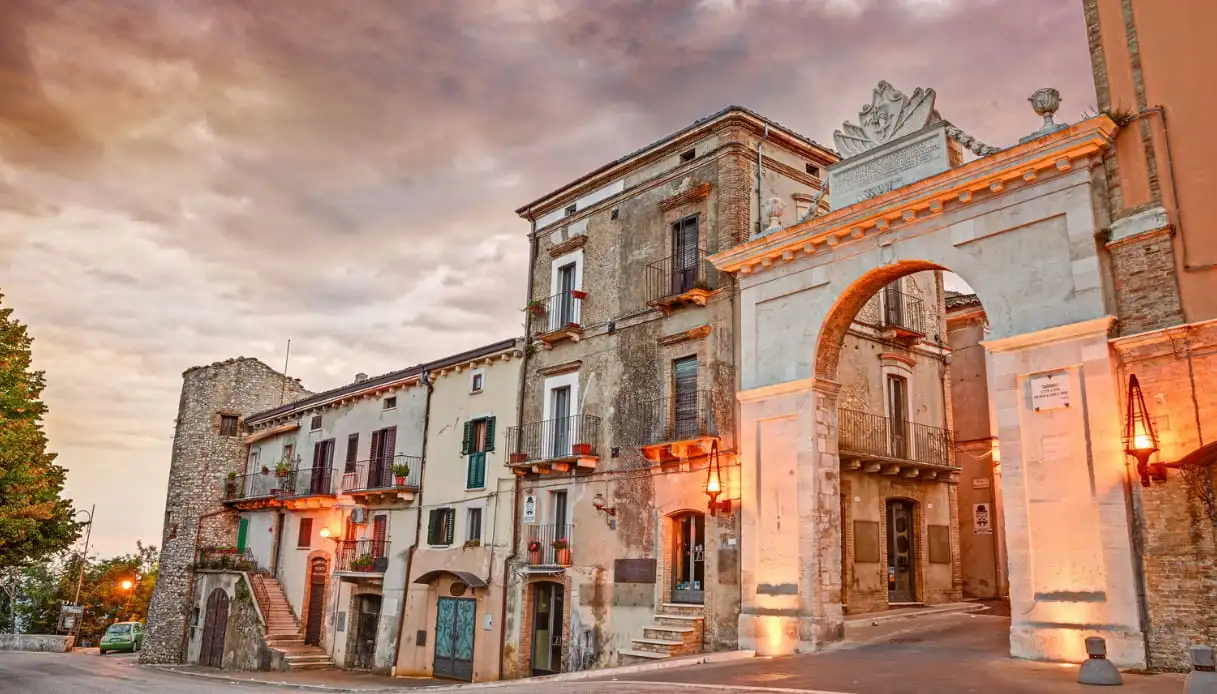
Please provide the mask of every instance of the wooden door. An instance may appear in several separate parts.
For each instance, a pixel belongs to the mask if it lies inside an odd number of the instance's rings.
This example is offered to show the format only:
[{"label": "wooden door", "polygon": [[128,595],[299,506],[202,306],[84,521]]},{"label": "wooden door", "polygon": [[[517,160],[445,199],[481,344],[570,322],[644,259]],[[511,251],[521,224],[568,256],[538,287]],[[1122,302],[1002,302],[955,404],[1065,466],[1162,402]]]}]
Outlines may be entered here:
[{"label": "wooden door", "polygon": [[887,539],[888,599],[889,603],[906,603],[915,602],[916,595],[915,576],[916,552],[916,532],[912,502],[906,500],[892,499],[887,501]]},{"label": "wooden door", "polygon": [[221,667],[224,653],[225,637],[230,599],[225,591],[220,588],[216,588],[208,595],[199,661],[201,665],[217,668]]},{"label": "wooden door", "polygon": [[433,670],[434,676],[472,681],[476,605],[476,599],[440,597],[438,602]]},{"label": "wooden door", "polygon": [[306,618],[305,641],[307,645],[321,646],[322,619],[324,611],[327,565],[326,559],[316,558],[311,563],[308,590],[308,605]]}]

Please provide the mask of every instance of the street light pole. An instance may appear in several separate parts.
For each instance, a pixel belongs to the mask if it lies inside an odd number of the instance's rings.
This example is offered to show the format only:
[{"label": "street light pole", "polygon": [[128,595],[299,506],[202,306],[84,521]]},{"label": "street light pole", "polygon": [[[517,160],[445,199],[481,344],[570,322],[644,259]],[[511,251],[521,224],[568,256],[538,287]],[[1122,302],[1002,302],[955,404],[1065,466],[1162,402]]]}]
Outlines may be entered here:
[{"label": "street light pole", "polygon": [[[95,503],[88,513],[88,525],[83,552],[81,556],[81,561],[78,579],[73,605],[79,605],[79,597],[83,581],[83,576],[85,565],[87,562],[87,554],[91,533],[91,529],[93,522],[93,514],[95,510]],[[83,511],[78,512],[83,514]]]}]

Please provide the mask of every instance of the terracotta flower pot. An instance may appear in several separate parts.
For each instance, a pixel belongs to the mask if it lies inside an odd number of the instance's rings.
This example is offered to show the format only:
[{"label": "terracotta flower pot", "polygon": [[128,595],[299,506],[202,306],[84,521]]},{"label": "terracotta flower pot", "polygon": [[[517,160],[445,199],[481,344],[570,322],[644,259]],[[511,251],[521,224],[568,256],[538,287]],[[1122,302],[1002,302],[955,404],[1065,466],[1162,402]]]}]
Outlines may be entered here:
[{"label": "terracotta flower pot", "polygon": [[577,443],[572,446],[573,454],[583,456],[591,455],[591,450],[592,448],[590,443]]},{"label": "terracotta flower pot", "polygon": [[571,564],[570,548],[555,549],[557,564],[563,566],[570,566]]}]

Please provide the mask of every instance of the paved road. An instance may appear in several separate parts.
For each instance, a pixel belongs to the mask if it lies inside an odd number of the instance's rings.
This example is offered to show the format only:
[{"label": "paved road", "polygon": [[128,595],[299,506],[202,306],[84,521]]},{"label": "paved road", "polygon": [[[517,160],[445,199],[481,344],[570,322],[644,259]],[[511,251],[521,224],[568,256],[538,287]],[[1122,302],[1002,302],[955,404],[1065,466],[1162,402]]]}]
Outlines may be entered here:
[{"label": "paved road", "polygon": [[258,692],[262,694],[299,694],[299,690],[282,689],[264,686],[224,685],[137,666],[137,656],[130,654],[113,654],[102,657],[93,652],[61,654],[0,652],[0,692],[7,694],[133,694],[146,692],[150,694],[213,694],[217,692]]}]

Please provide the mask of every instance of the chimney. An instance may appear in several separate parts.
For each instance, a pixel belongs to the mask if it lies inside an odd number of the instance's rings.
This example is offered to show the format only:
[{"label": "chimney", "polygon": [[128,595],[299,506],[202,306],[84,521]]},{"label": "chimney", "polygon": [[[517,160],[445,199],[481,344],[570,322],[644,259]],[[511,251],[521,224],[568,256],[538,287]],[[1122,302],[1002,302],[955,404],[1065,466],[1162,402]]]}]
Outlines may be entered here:
[{"label": "chimney", "polygon": [[369,378],[368,374],[361,372],[354,375],[354,383],[361,383],[365,381]]}]

